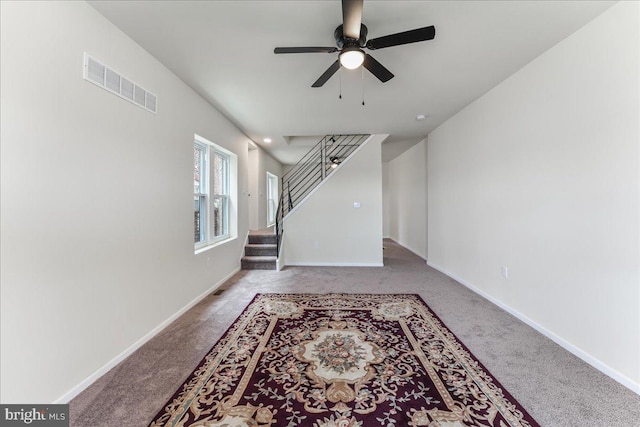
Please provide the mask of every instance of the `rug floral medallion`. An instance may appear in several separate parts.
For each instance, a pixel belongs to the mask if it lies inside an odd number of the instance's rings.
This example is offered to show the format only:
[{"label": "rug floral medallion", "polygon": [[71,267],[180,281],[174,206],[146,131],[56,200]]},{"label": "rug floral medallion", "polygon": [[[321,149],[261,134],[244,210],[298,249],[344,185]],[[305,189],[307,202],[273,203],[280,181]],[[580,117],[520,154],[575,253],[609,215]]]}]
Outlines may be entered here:
[{"label": "rug floral medallion", "polygon": [[367,427],[371,426],[394,427],[417,426],[443,427],[484,426],[507,427],[538,425],[447,328],[417,295],[395,294],[258,294],[155,418],[150,426],[247,427]]}]

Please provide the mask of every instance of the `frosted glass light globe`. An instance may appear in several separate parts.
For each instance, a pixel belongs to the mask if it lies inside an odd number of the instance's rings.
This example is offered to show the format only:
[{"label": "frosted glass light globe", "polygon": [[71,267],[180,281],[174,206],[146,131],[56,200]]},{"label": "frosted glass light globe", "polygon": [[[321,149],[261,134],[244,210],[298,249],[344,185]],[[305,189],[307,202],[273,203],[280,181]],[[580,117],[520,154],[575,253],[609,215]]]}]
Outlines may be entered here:
[{"label": "frosted glass light globe", "polygon": [[348,69],[355,69],[359,67],[364,61],[364,53],[359,50],[350,50],[340,53],[340,62],[342,66]]}]

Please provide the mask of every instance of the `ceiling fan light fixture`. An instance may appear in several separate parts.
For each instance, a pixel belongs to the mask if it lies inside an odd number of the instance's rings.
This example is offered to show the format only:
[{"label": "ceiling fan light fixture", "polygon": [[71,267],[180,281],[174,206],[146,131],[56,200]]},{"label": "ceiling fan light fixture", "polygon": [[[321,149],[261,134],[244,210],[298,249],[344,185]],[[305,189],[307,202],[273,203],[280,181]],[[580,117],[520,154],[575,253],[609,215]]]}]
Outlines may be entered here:
[{"label": "ceiling fan light fixture", "polygon": [[341,65],[348,69],[355,69],[359,67],[363,64],[365,56],[363,51],[358,48],[352,48],[343,50],[339,57]]}]

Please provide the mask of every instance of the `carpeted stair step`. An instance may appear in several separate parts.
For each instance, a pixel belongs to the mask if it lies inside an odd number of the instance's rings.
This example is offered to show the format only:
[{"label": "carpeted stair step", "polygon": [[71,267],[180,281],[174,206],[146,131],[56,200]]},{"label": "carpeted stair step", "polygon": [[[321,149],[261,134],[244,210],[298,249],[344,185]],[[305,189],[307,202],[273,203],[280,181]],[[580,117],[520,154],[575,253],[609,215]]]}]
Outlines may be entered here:
[{"label": "carpeted stair step", "polygon": [[264,244],[275,245],[277,242],[277,236],[274,234],[250,234],[248,237],[248,243],[251,244]]},{"label": "carpeted stair step", "polygon": [[241,260],[242,269],[247,270],[276,270],[276,256],[244,256]]},{"label": "carpeted stair step", "polygon": [[245,247],[245,256],[277,256],[277,244],[247,244]]}]

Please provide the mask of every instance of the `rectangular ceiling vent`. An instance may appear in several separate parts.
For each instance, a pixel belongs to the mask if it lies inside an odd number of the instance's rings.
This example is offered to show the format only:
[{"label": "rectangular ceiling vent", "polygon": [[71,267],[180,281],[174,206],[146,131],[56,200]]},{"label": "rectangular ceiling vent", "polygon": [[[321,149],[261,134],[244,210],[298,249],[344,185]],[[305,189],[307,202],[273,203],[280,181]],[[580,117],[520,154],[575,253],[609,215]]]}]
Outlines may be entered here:
[{"label": "rectangular ceiling vent", "polygon": [[84,79],[101,87],[153,113],[157,113],[157,96],[139,86],[130,80],[95,59],[84,53],[83,75]]}]

